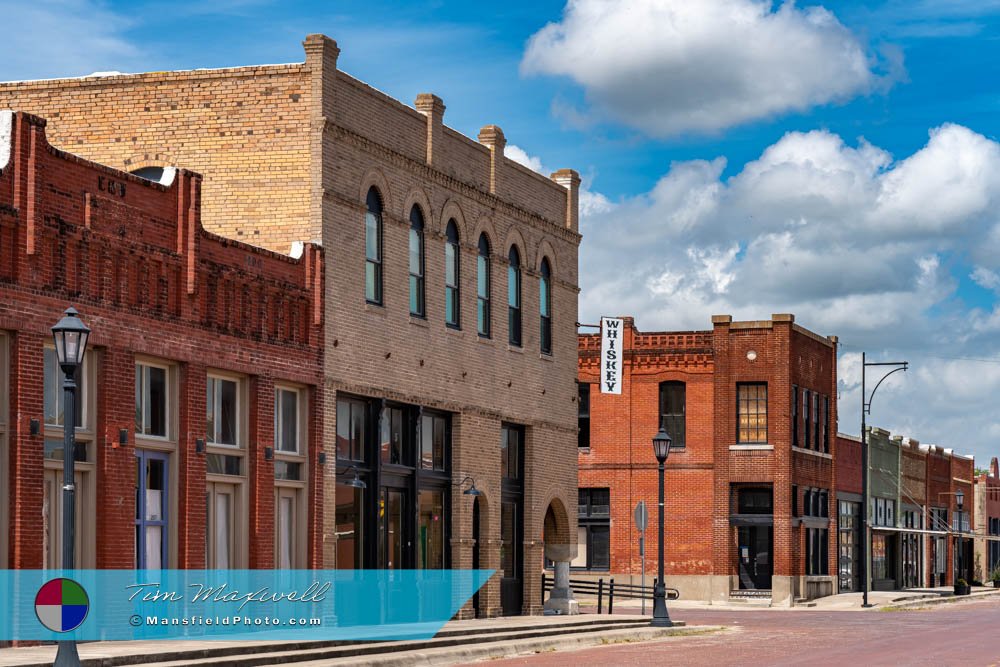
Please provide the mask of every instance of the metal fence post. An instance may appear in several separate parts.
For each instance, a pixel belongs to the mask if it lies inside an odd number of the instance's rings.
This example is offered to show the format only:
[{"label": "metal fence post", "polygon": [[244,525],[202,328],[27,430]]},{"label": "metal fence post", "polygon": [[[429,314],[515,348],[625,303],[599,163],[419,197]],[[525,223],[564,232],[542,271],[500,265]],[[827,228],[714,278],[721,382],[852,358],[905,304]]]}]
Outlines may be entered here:
[{"label": "metal fence post", "polygon": [[611,614],[613,613],[614,589],[614,578],[611,578],[609,588],[609,598],[608,613]]},{"label": "metal fence post", "polygon": [[600,614],[602,613],[603,605],[603,596],[604,582],[603,578],[599,578],[598,583],[598,608],[597,613]]}]

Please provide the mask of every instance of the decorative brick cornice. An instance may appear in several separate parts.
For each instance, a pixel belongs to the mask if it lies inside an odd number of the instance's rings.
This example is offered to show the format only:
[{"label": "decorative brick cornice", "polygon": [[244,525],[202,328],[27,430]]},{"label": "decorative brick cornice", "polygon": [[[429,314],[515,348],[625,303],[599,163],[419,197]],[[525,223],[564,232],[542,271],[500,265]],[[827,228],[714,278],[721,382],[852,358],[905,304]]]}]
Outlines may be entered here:
[{"label": "decorative brick cornice", "polygon": [[402,169],[412,172],[418,177],[454,191],[476,201],[484,207],[497,210],[540,232],[557,237],[564,241],[578,245],[582,239],[581,235],[565,228],[560,222],[552,221],[517,206],[495,195],[485,192],[474,186],[446,174],[402,154],[392,149],[328,120],[325,129],[335,137],[374,155]]}]

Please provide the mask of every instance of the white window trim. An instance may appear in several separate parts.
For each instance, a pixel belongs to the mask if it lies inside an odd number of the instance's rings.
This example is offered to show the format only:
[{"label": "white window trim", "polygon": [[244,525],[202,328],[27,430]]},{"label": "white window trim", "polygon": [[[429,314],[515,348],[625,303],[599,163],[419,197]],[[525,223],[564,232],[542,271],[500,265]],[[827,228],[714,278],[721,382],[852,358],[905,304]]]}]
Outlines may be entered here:
[{"label": "white window trim", "polygon": [[308,436],[305,428],[308,422],[308,391],[301,386],[282,383],[274,383],[275,399],[281,391],[296,393],[297,398],[296,421],[296,432],[297,436],[296,451],[292,452],[281,450],[278,445],[280,411],[275,409],[275,426],[274,453],[277,458],[288,458],[295,460],[305,459],[308,451]]},{"label": "white window trim", "polygon": [[[234,453],[238,452],[240,456],[244,456],[246,448],[244,439],[247,431],[248,419],[245,408],[248,403],[246,395],[248,383],[245,376],[212,370],[206,374],[206,385],[209,379],[236,382],[236,442],[232,444],[226,443],[209,442],[206,434],[206,445],[209,452],[213,449],[220,450],[215,453]],[[217,401],[218,393],[218,385],[213,400]],[[246,476],[245,469],[242,475]]]},{"label": "white window trim", "polygon": [[162,444],[171,445],[170,450],[176,446],[176,435],[177,431],[176,418],[177,412],[176,379],[176,365],[168,362],[151,358],[136,356],[135,361],[136,370],[142,367],[150,367],[162,369],[166,372],[166,419],[166,436],[149,435],[141,432],[139,426],[135,427],[135,441],[147,441],[151,445]]}]

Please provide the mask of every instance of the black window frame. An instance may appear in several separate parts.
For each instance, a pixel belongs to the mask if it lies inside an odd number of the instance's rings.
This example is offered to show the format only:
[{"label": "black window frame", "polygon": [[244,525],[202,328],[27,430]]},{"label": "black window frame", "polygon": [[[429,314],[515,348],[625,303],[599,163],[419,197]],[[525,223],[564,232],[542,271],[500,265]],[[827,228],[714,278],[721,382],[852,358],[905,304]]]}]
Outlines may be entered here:
[{"label": "black window frame", "polygon": [[[736,440],[738,444],[768,444],[768,439],[768,382],[738,382],[736,388]],[[746,429],[748,437],[751,431],[756,435],[756,439],[744,439],[741,427],[741,418],[744,414],[743,410],[744,404],[748,407],[754,403],[758,408],[762,405],[764,410],[753,413],[746,412],[748,423]],[[758,392],[756,396],[748,396],[745,400],[741,392],[752,388],[763,389],[763,396]],[[749,424],[750,416],[757,416],[757,424],[752,428]],[[760,415],[763,415],[763,428],[760,424]],[[763,431],[763,439],[759,438]]]},{"label": "black window frame", "polygon": [[520,253],[516,245],[512,245],[508,253],[508,278],[507,282],[508,302],[508,343],[515,347],[522,347],[523,342],[522,329],[522,278]]},{"label": "black window frame", "polygon": [[822,452],[828,454],[830,450],[829,449],[829,407],[830,401],[829,396],[823,394],[822,401],[822,422],[821,426],[822,448]]},{"label": "black window frame", "polygon": [[[658,399],[659,403],[659,427],[665,429],[671,438],[671,450],[686,448],[686,383],[682,381],[668,380],[659,383]],[[680,392],[680,413],[669,411],[669,402],[671,392],[675,393]]]},{"label": "black window frame", "polygon": [[814,444],[814,448],[817,452],[822,451],[822,445],[820,441],[820,425],[821,417],[819,412],[821,403],[819,394],[815,390],[812,394],[813,435]]},{"label": "black window frame", "polygon": [[[411,209],[409,217],[410,225],[410,231],[408,237],[408,264],[410,299],[410,315],[421,318],[426,318],[426,294],[425,287],[426,265],[425,257],[426,251],[424,216],[419,206],[415,204]],[[417,273],[414,273],[413,260],[413,249],[414,233],[419,244],[417,261],[419,265]],[[414,309],[414,296],[416,296],[416,309]]]},{"label": "black window frame", "polygon": [[792,429],[792,445],[796,447],[800,447],[799,412],[798,407],[799,387],[793,384],[792,389],[791,423]]},{"label": "black window frame", "polygon": [[813,449],[811,438],[811,427],[810,423],[811,419],[810,404],[811,390],[803,388],[802,393],[802,399],[803,403],[802,416],[804,436],[804,449]]},{"label": "black window frame", "polygon": [[[365,240],[365,299],[367,303],[380,306],[384,304],[383,267],[384,240],[383,221],[384,204],[382,196],[377,187],[373,186],[369,190],[366,197]],[[368,215],[375,217],[375,248],[377,256],[373,258],[368,256],[368,236],[369,228]],[[372,266],[373,280],[371,287],[373,293],[369,297],[368,272],[367,266]]]},{"label": "black window frame", "polygon": [[829,528],[806,528],[806,547],[805,559],[807,576],[829,576]]},{"label": "black window frame", "polygon": [[543,257],[540,267],[539,288],[540,341],[540,350],[542,354],[552,355],[552,295],[551,291],[552,285],[551,265],[547,257]]},{"label": "black window frame", "polygon": [[492,287],[491,264],[491,247],[489,239],[485,233],[480,234],[478,242],[477,267],[477,332],[480,337],[491,338],[492,331],[491,322],[491,293]]},{"label": "black window frame", "polygon": [[591,419],[590,410],[591,390],[592,384],[578,381],[578,448],[582,448],[589,449],[591,445],[590,432],[590,425]]},{"label": "black window frame", "polygon": [[[460,290],[461,280],[460,237],[457,222],[453,219],[449,219],[446,229],[445,238],[445,323],[449,328],[461,329],[461,301]],[[454,266],[453,271],[454,284],[448,282],[449,263],[448,254],[449,246],[452,250]],[[450,304],[454,319],[449,319],[448,313]]]},{"label": "black window frame", "polygon": [[[610,551],[610,487],[585,487],[578,489],[578,527],[584,530],[586,535],[586,562],[582,565],[573,565],[572,569],[579,571],[610,571],[611,564]],[[606,503],[594,503],[595,496],[600,497]]]}]

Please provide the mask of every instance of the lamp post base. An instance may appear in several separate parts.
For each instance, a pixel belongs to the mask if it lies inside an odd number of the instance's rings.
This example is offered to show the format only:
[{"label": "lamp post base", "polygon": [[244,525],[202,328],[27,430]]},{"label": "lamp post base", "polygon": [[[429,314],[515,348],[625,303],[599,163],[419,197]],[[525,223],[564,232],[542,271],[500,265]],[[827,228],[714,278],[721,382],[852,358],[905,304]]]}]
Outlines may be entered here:
[{"label": "lamp post base", "polygon": [[654,586],[653,615],[650,625],[653,627],[672,627],[673,624],[667,612],[666,601],[665,585],[658,581]]},{"label": "lamp post base", "polygon": [[81,664],[77,649],[77,645],[75,641],[59,641],[58,646],[57,654],[52,667],[80,667]]}]

